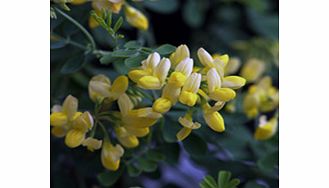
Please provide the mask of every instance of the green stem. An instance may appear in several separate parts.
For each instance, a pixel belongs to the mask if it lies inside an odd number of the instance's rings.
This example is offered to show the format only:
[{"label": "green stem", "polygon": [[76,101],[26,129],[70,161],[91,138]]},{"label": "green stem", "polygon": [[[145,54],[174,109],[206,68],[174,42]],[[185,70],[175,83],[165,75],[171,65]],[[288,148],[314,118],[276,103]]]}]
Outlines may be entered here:
[{"label": "green stem", "polygon": [[86,36],[90,42],[92,46],[92,50],[95,50],[96,48],[96,44],[91,34],[78,22],[67,14],[63,12],[59,9],[55,7],[54,9],[60,14],[65,17],[65,18],[71,22],[81,30]]},{"label": "green stem", "polygon": [[99,121],[98,122],[99,124],[102,129],[102,130],[104,134],[105,139],[110,140],[110,138],[106,129],[104,125],[104,124]]}]

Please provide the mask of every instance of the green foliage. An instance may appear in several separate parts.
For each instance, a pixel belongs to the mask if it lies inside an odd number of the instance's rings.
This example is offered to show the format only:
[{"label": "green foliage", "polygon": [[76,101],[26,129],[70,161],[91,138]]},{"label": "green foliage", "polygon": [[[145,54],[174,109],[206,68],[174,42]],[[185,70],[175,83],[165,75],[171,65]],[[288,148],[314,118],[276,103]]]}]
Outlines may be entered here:
[{"label": "green foliage", "polygon": [[176,47],[172,45],[168,44],[164,44],[154,50],[157,52],[161,55],[166,55],[170,54],[176,50]]},{"label": "green foliage", "polygon": [[112,12],[107,10],[106,11],[104,10],[102,16],[98,16],[95,11],[91,11],[90,14],[105,30],[106,28],[106,30],[112,37],[113,38],[117,40],[117,39],[121,39],[124,38],[124,35],[120,34],[117,33],[118,29],[119,30],[123,23],[123,18],[121,17],[117,20],[112,29]]},{"label": "green foliage", "polygon": [[207,145],[205,141],[199,136],[193,133],[192,133],[183,141],[183,145],[185,149],[191,156],[195,157],[204,156],[202,155],[207,155]]},{"label": "green foliage", "polygon": [[114,184],[120,177],[122,174],[124,170],[124,167],[121,165],[118,171],[112,172],[114,171],[106,171],[102,173],[100,173],[97,177],[97,178],[102,185],[105,186],[110,186]]},{"label": "green foliage", "polygon": [[178,0],[159,0],[155,1],[147,0],[144,5],[148,8],[156,12],[168,14],[173,12],[176,11],[179,6]]},{"label": "green foliage", "polygon": [[237,188],[237,184],[238,186],[240,184],[240,180],[236,178],[232,179],[231,178],[231,173],[227,171],[220,171],[218,174],[218,176],[217,183],[213,177],[208,175],[204,177],[203,181],[200,183],[200,187],[203,188]]}]

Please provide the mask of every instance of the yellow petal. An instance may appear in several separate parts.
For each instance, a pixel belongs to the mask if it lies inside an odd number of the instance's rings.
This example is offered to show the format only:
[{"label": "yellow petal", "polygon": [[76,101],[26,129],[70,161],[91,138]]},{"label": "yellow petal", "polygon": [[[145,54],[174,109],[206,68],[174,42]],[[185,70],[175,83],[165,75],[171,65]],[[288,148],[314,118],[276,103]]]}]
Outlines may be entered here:
[{"label": "yellow petal", "polygon": [[164,113],[168,112],[172,106],[172,105],[171,101],[165,98],[159,98],[154,102],[152,107],[155,112]]},{"label": "yellow petal", "polygon": [[50,124],[53,126],[62,126],[66,124],[67,124],[68,120],[67,115],[62,112],[55,112],[51,114],[50,119]]},{"label": "yellow petal", "polygon": [[203,48],[199,48],[197,52],[198,57],[201,63],[202,64],[206,67],[214,67],[213,63],[213,59],[211,55],[204,49]]},{"label": "yellow petal", "polygon": [[179,97],[179,101],[183,104],[190,106],[194,106],[198,98],[198,95],[194,93],[186,91],[182,91]]},{"label": "yellow petal", "polygon": [[74,97],[72,95],[68,95],[70,96],[67,96],[63,103],[62,108],[63,114],[64,112],[67,116],[69,120],[71,120],[73,116],[77,111],[78,107],[78,100]]},{"label": "yellow petal", "polygon": [[147,30],[148,28],[148,20],[143,13],[136,9],[131,6],[130,6],[126,4],[125,9],[124,8],[127,22],[134,27],[135,27],[141,30]]},{"label": "yellow petal", "polygon": [[89,112],[85,112],[82,114],[77,118],[73,121],[72,127],[75,129],[77,129],[83,132],[86,132],[92,128],[94,123],[92,116]]},{"label": "yellow petal", "polygon": [[192,73],[187,79],[185,83],[184,84],[182,91],[188,91],[193,93],[197,93],[198,90],[200,86],[201,82],[201,74],[197,73]]},{"label": "yellow petal", "polygon": [[192,129],[184,127],[176,134],[176,137],[179,142],[180,141],[184,140],[187,136],[191,133]]},{"label": "yellow petal", "polygon": [[171,84],[166,84],[163,89],[162,92],[162,96],[160,97],[165,98],[171,101],[172,105],[174,105],[177,101],[180,94],[181,89],[179,88],[181,87],[176,87],[175,85]]},{"label": "yellow petal", "polygon": [[233,74],[237,72],[241,65],[241,62],[239,58],[233,57],[232,59],[231,57],[225,68],[225,75],[228,75]]},{"label": "yellow petal", "polygon": [[214,100],[218,101],[222,101],[226,102],[235,98],[236,94],[235,91],[229,88],[220,88],[218,89],[217,89],[213,92],[209,94],[209,97]]},{"label": "yellow petal", "polygon": [[146,136],[149,132],[149,128],[148,127],[142,128],[137,128],[130,126],[125,126],[126,129],[129,134],[134,135],[138,137],[142,137]]},{"label": "yellow petal", "polygon": [[88,88],[89,95],[91,99],[95,102],[99,99],[103,99],[104,97],[108,97],[110,94],[111,83],[110,79],[106,76],[102,74],[100,74],[93,77],[92,78],[89,83]]},{"label": "yellow petal", "polygon": [[65,139],[65,143],[68,147],[73,148],[77,147],[82,144],[82,143],[85,138],[85,132],[79,130],[73,129],[71,129],[66,135]]},{"label": "yellow petal", "polygon": [[67,132],[67,129],[63,126],[59,126],[61,127],[53,127],[51,130],[52,135],[53,135],[60,138],[65,136]]},{"label": "yellow petal", "polygon": [[241,72],[241,76],[247,80],[248,82],[252,82],[258,80],[259,77],[264,73],[265,69],[265,62],[262,61],[258,59],[254,58],[251,59],[250,58],[242,68]]},{"label": "yellow petal", "polygon": [[92,152],[95,150],[97,150],[101,148],[102,144],[102,140],[100,140],[90,137],[89,137],[85,139],[82,143],[83,146],[87,147],[88,150]]},{"label": "yellow petal", "polygon": [[118,104],[120,111],[123,116],[125,116],[129,113],[128,112],[132,110],[134,106],[133,105],[133,104],[128,95],[124,93],[124,94],[121,95],[118,100]]},{"label": "yellow petal", "polygon": [[207,78],[208,88],[208,92],[210,93],[214,92],[216,88],[221,88],[221,79],[216,69],[215,68],[211,68],[207,73]]},{"label": "yellow petal", "polygon": [[256,128],[256,130],[254,136],[256,140],[266,140],[270,138],[276,133],[277,127],[277,119],[275,117],[270,120],[271,121],[266,122],[262,125],[258,125],[260,126]]},{"label": "yellow petal", "polygon": [[179,72],[173,72],[170,76],[168,82],[170,84],[177,88],[179,88],[183,86],[187,78],[183,73]]},{"label": "yellow petal", "polygon": [[154,76],[145,76],[141,78],[140,78],[137,83],[141,88],[146,89],[151,89],[155,90],[156,89],[160,89],[162,85],[159,79],[160,78],[158,78]]},{"label": "yellow petal", "polygon": [[185,116],[186,117],[179,117],[178,122],[184,127],[191,129],[199,129],[201,126],[201,124],[197,122],[193,122],[192,119]]},{"label": "yellow petal", "polygon": [[114,171],[115,171],[119,168],[120,160],[124,152],[124,150],[121,146],[117,144],[115,147],[108,141],[104,141],[103,143],[101,155],[101,161],[104,167],[109,170]]},{"label": "yellow petal", "polygon": [[139,145],[139,141],[137,137],[133,135],[125,137],[118,137],[119,142],[125,147],[128,148],[134,148],[138,146]]},{"label": "yellow petal", "polygon": [[167,77],[170,67],[171,64],[169,59],[167,58],[163,58],[155,69],[154,72],[154,76],[155,76],[160,80],[161,84],[161,86],[163,85]]},{"label": "yellow petal", "polygon": [[213,130],[217,132],[221,132],[225,131],[224,119],[222,117],[218,112],[213,112],[211,113],[204,113],[204,118],[208,126]]},{"label": "yellow petal", "polygon": [[178,46],[174,53],[173,52],[170,56],[170,60],[174,68],[175,67],[179,64],[179,63],[185,59],[190,57],[190,53],[188,47],[186,45],[182,44],[183,45]]},{"label": "yellow petal", "polygon": [[223,80],[222,87],[234,89],[238,89],[245,85],[246,81],[245,79],[239,76],[225,76]]},{"label": "yellow petal", "polygon": [[111,91],[110,96],[113,100],[117,100],[119,96],[126,92],[126,91],[128,88],[128,79],[127,77],[122,75],[122,76],[117,77],[114,81],[110,91]]},{"label": "yellow petal", "polygon": [[137,83],[139,79],[145,76],[150,76],[151,74],[151,72],[144,70],[133,70],[128,73],[129,78],[135,82],[136,83]]}]

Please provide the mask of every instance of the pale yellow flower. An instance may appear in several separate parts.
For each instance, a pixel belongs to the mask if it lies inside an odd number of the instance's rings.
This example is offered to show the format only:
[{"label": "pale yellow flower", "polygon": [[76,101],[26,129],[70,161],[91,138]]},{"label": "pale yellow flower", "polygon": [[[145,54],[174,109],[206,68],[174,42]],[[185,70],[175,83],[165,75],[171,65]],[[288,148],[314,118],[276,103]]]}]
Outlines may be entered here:
[{"label": "pale yellow flower", "polygon": [[127,90],[128,86],[128,78],[125,76],[120,76],[115,79],[112,85],[110,79],[104,75],[100,74],[93,77],[90,81],[88,86],[89,94],[90,97],[94,102],[104,100],[102,99],[107,98],[111,101],[114,101],[118,99],[120,95],[122,95]]},{"label": "pale yellow flower", "polygon": [[101,148],[102,144],[102,140],[100,140],[90,137],[89,137],[85,139],[82,143],[83,146],[87,147],[88,150],[94,152],[92,151],[97,150]]},{"label": "pale yellow flower", "polygon": [[277,119],[277,117],[272,117],[268,122],[265,115],[261,116],[259,120],[259,124],[255,131],[254,138],[257,140],[266,140],[270,138],[276,133],[278,124]]},{"label": "pale yellow flower", "polygon": [[257,81],[264,72],[266,67],[265,66],[265,62],[259,59],[255,58],[252,58],[248,60],[247,61],[245,64],[242,68],[241,72],[241,76],[245,78],[248,82],[253,82]]},{"label": "pale yellow flower", "polygon": [[185,82],[179,97],[179,101],[183,104],[190,106],[194,106],[198,98],[198,97],[197,93],[201,83],[201,74],[197,73],[193,73],[187,78],[186,82]]},{"label": "pale yellow flower", "polygon": [[199,129],[201,126],[201,124],[197,122],[193,122],[192,119],[192,115],[189,113],[187,113],[184,117],[180,117],[178,120],[179,122],[183,127],[176,135],[176,136],[179,142],[183,140],[190,134],[193,129]]},{"label": "pale yellow flower", "polygon": [[133,70],[128,73],[129,78],[135,82],[136,82],[138,86],[144,89],[151,89],[155,90],[157,89],[161,89],[165,83],[170,67],[170,60],[166,58],[163,58],[160,62],[160,55],[156,52],[151,54],[150,54],[147,59],[142,62],[142,66],[138,69]]},{"label": "pale yellow flower", "polygon": [[221,102],[219,103],[215,103],[217,104],[213,107],[212,107],[207,103],[202,106],[203,112],[203,116],[208,126],[213,130],[217,132],[221,132],[225,131],[225,125],[224,120],[220,113],[216,110],[218,110],[222,108],[224,104]]},{"label": "pale yellow flower", "polygon": [[140,11],[131,6],[127,4],[126,4],[124,9],[127,22],[132,26],[137,28],[141,30],[147,30],[149,25],[147,17]]},{"label": "pale yellow flower", "polygon": [[101,161],[104,167],[109,170],[114,171],[118,170],[120,163],[120,159],[123,155],[124,153],[124,149],[120,146],[122,145],[116,144],[114,147],[112,144],[109,140],[104,140],[103,143],[101,155]]},{"label": "pale yellow flower", "polygon": [[188,45],[183,44],[181,45],[176,48],[175,52],[173,52],[170,56],[170,60],[172,64],[173,67],[175,68],[179,63],[185,59],[190,57],[190,52],[188,47],[186,46]]}]

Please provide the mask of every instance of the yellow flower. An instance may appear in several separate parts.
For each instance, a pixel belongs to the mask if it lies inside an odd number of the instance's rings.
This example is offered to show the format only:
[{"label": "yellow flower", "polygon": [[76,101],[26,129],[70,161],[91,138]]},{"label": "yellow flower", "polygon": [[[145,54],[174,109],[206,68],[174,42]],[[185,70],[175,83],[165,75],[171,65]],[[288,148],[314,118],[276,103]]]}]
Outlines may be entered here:
[{"label": "yellow flower", "polygon": [[215,68],[211,68],[208,72],[207,74],[207,78],[209,97],[212,99],[216,101],[225,101],[225,102],[233,99],[234,97],[235,99],[236,94],[234,90],[230,88],[222,88],[221,81],[221,79],[217,72]]},{"label": "yellow flower", "polygon": [[197,53],[199,59],[202,65],[206,66],[206,70],[213,68],[215,68],[218,73],[221,76],[219,77],[224,77],[224,74],[225,68],[229,60],[229,56],[225,54],[220,56],[221,55],[215,55],[215,58],[212,57],[207,51],[200,47]]},{"label": "yellow flower", "polygon": [[72,123],[81,113],[82,112],[77,112],[78,106],[78,100],[74,97],[70,95],[69,94],[64,101],[62,106],[58,105],[55,105],[52,110],[52,113],[50,117],[50,122],[51,126],[53,126],[52,130],[52,134],[57,137],[62,137],[66,135],[67,131],[71,128],[72,124]]},{"label": "yellow flower", "polygon": [[248,90],[247,94],[244,99],[243,104],[244,111],[248,117],[252,118],[257,116],[259,112],[268,112],[273,110],[278,107],[279,101],[279,94],[277,89],[273,86],[272,87],[272,82],[271,77],[267,76],[263,78],[255,85],[250,86]]},{"label": "yellow flower", "polygon": [[168,83],[172,85],[174,87],[178,88],[183,86],[186,80],[190,75],[192,73],[193,67],[193,59],[189,58],[186,58],[177,65],[174,72],[172,72],[169,78]]},{"label": "yellow flower", "polygon": [[92,151],[97,150],[101,148],[102,144],[102,140],[100,140],[90,137],[89,137],[85,139],[82,143],[83,146],[87,147],[88,150],[94,152]]},{"label": "yellow flower", "polygon": [[170,60],[166,58],[163,58],[160,62],[160,55],[156,52],[154,53],[149,55],[147,59],[142,62],[142,65],[140,69],[133,70],[128,73],[129,78],[135,82],[136,82],[138,86],[144,89],[161,89],[162,87],[165,83],[166,78],[170,68]]},{"label": "yellow flower", "polygon": [[101,157],[101,161],[104,167],[109,170],[114,171],[118,170],[120,163],[120,159],[123,155],[124,153],[124,149],[120,146],[122,145],[116,144],[114,147],[112,144],[109,140],[104,140],[102,148]]},{"label": "yellow flower", "polygon": [[171,84],[166,84],[168,85],[165,85],[162,91],[162,96],[159,98],[154,102],[152,107],[155,112],[164,113],[168,112],[172,106],[176,104],[177,101],[180,94],[181,89],[179,86],[178,88]]},{"label": "yellow flower", "polygon": [[126,4],[124,9],[126,17],[127,22],[132,26],[137,28],[141,30],[147,30],[149,25],[148,20],[142,12],[127,4]]},{"label": "yellow flower", "polygon": [[109,78],[104,75],[100,74],[93,77],[90,81],[88,86],[89,94],[90,98],[95,102],[96,101],[100,101],[106,98],[110,99],[110,101],[114,101],[118,99],[120,95],[122,95],[127,90],[128,86],[128,78],[125,76],[120,76],[115,79],[112,86]]},{"label": "yellow flower", "polygon": [[222,108],[224,104],[220,102],[221,103],[215,103],[217,104],[213,107],[212,107],[207,103],[202,106],[203,110],[203,116],[208,126],[213,130],[217,132],[221,132],[225,131],[225,125],[224,120],[220,113],[216,110],[218,110]]},{"label": "yellow flower", "polygon": [[131,134],[122,126],[119,126],[115,128],[115,133],[117,138],[122,145],[127,148],[133,148],[139,145],[139,142],[136,136]]},{"label": "yellow flower", "polygon": [[237,72],[241,65],[241,63],[240,59],[236,57],[231,57],[233,58],[230,58],[225,68],[225,75],[229,75],[233,74]]},{"label": "yellow flower", "polygon": [[132,102],[129,98],[127,94],[124,94],[119,97],[118,103],[121,114],[121,119],[124,126],[128,128],[128,127],[137,128],[144,128],[144,129],[153,125],[157,122],[158,119],[162,117],[161,113],[154,112],[151,107],[140,108],[138,109],[133,109],[134,107]]},{"label": "yellow flower", "polygon": [[190,57],[190,52],[188,47],[186,46],[188,45],[183,44],[179,46],[178,46],[176,50],[170,55],[170,60],[172,64],[173,67],[176,67],[179,63],[185,59]]},{"label": "yellow flower", "polygon": [[197,122],[193,122],[192,119],[192,115],[189,113],[187,113],[184,117],[180,117],[178,120],[179,122],[183,127],[176,135],[176,136],[179,142],[183,140],[190,134],[193,129],[199,129],[201,126],[201,124]]},{"label": "yellow flower", "polygon": [[73,121],[71,129],[67,132],[65,139],[65,143],[68,147],[73,148],[77,147],[82,144],[82,143],[85,139],[85,136],[88,131],[92,128],[94,123],[91,115],[89,112],[85,112],[82,114]]},{"label": "yellow flower", "polygon": [[201,83],[201,74],[197,73],[193,73],[187,78],[186,82],[185,82],[179,97],[179,101],[183,104],[190,106],[194,106],[198,98],[198,97],[197,93]]},{"label": "yellow flower", "polygon": [[266,119],[266,115],[265,117],[264,115],[260,117],[259,121],[259,125],[256,129],[254,136],[255,139],[258,140],[266,140],[270,138],[276,133],[277,129],[278,122],[277,121],[277,117],[275,117],[271,118],[268,122]]},{"label": "yellow flower", "polygon": [[242,68],[241,72],[241,76],[245,78],[248,82],[252,82],[257,81],[264,72],[265,70],[265,62],[264,62],[261,60],[254,58],[250,58]]}]

